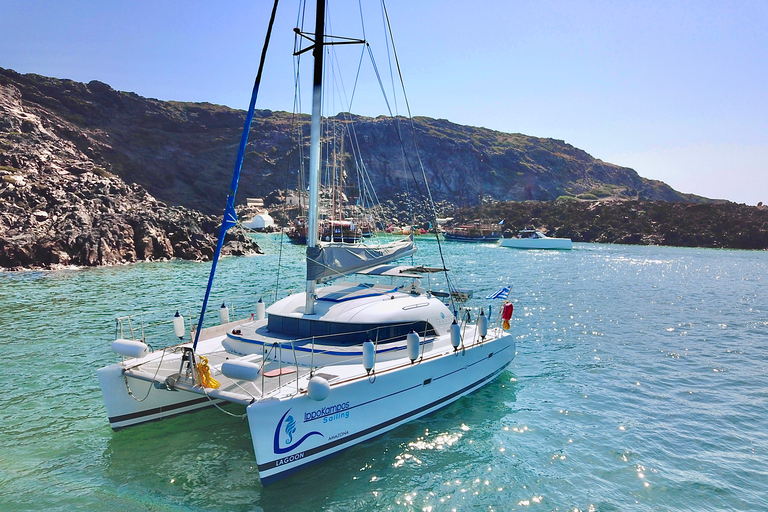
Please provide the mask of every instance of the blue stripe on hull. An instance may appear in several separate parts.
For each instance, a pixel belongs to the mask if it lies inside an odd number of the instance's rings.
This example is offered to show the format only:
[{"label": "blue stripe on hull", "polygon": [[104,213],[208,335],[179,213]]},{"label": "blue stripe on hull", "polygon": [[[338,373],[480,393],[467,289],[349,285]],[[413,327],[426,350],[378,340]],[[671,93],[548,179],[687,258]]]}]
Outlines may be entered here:
[{"label": "blue stripe on hull", "polygon": [[[363,357],[362,346],[360,343],[353,344],[361,347],[360,351],[353,352],[349,351],[336,351],[322,348],[325,346],[331,347],[336,345],[325,345],[317,343],[313,346],[310,340],[301,345],[291,341],[287,341],[283,343],[287,345],[292,344],[291,350],[302,353],[327,355],[343,357]],[[254,340],[228,333],[227,337],[233,340],[259,346],[272,347],[275,342],[265,342],[258,340]],[[402,344],[376,350],[376,354],[382,354],[397,351],[404,351],[408,348],[404,340]],[[434,342],[435,337],[428,339],[424,339],[420,342],[420,346],[426,345]]]},{"label": "blue stripe on hull", "polygon": [[[134,420],[163,413],[162,417],[143,421],[153,421],[193,411],[183,410],[178,410],[190,407],[195,407],[195,410],[215,405],[214,402],[221,402],[221,400],[209,399],[206,395],[199,398],[183,402],[170,404],[163,406],[108,418],[111,425],[125,421]],[[113,430],[117,430],[133,426],[143,422],[139,421],[131,424],[117,427],[112,426]]]}]

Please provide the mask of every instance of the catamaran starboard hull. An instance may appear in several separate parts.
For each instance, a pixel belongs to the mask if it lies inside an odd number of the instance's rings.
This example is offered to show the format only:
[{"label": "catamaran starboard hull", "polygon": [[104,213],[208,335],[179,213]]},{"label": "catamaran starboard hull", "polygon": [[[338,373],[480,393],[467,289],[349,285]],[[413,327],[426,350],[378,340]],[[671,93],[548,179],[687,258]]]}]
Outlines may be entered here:
[{"label": "catamaran starboard hull", "polygon": [[309,465],[354,445],[382,434],[410,421],[440,409],[484,386],[500,375],[515,356],[515,344],[512,336],[506,336],[448,355],[443,355],[411,364],[409,368],[397,368],[375,375],[375,378],[363,377],[332,385],[329,396],[322,401],[314,401],[306,394],[296,398],[255,402],[246,408],[261,481],[265,486]]}]

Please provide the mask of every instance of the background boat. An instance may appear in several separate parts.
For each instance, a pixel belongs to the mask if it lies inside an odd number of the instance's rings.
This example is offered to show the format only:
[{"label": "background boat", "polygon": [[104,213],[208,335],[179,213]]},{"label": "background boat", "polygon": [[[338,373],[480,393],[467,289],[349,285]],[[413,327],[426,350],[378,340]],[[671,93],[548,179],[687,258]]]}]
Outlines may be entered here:
[{"label": "background boat", "polygon": [[516,248],[521,249],[542,249],[565,250],[571,250],[573,246],[571,239],[567,238],[556,238],[547,236],[539,230],[531,229],[520,230],[517,237],[503,238],[501,244],[502,247]]},{"label": "background boat", "polygon": [[502,237],[502,226],[499,224],[495,224],[480,220],[476,220],[471,222],[465,223],[455,226],[445,227],[442,232],[446,240],[452,241],[467,242],[492,243],[498,242]]}]

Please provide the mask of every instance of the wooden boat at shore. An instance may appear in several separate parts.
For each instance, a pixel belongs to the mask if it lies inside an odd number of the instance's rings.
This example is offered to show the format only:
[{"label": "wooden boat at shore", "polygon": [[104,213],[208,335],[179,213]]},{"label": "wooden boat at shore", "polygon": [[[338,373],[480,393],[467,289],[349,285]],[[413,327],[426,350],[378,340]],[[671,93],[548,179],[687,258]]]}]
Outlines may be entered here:
[{"label": "wooden boat at shore", "polygon": [[502,232],[501,225],[475,220],[473,222],[443,229],[443,235],[447,241],[486,243],[497,243],[502,237]]}]

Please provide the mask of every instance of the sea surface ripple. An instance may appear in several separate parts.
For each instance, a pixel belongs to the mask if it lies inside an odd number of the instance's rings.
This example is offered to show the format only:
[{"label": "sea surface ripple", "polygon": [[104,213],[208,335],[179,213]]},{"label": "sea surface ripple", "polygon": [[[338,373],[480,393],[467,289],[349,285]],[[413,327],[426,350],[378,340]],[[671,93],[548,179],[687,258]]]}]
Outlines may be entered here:
[{"label": "sea surface ripple", "polygon": [[[0,493],[2,510],[285,511],[413,510],[418,511],[597,510],[768,510],[768,259],[765,252],[580,244],[569,252],[511,250],[497,246],[450,243],[443,247],[462,286],[475,290],[471,306],[498,309],[499,303],[482,298],[510,283],[515,310],[511,331],[516,336],[518,353],[510,368],[490,385],[444,409],[342,453],[266,489],[261,487],[246,422],[211,409],[114,432],[109,427],[95,371],[117,360],[108,345],[115,336],[115,317],[143,310],[171,310],[201,301],[211,264],[175,261],[107,268],[0,274],[0,349],[3,353],[0,380]],[[214,305],[232,295],[273,298],[276,268],[281,265],[280,295],[303,288],[302,248],[279,244],[275,234],[258,236],[267,255],[221,259],[213,293]],[[437,243],[423,241],[415,262],[439,266]],[[435,290],[445,285],[433,277]]]}]

